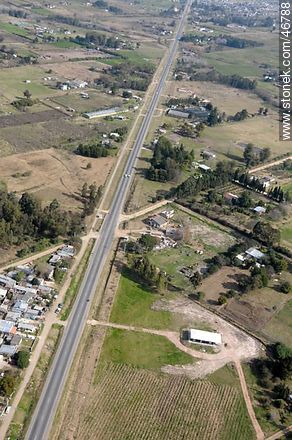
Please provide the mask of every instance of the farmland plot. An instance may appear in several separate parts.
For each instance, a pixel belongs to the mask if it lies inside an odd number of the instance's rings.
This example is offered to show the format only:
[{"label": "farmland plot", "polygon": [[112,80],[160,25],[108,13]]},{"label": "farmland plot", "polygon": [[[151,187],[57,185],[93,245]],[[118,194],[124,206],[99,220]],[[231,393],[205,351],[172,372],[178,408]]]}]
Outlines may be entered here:
[{"label": "farmland plot", "polygon": [[254,434],[250,425],[244,403],[239,390],[234,387],[206,382],[194,382],[182,377],[169,377],[141,369],[137,369],[122,365],[105,364],[98,370],[97,385],[92,387],[83,412],[86,416],[81,415],[79,424],[74,429],[72,420],[71,432],[76,438],[97,440],[122,439],[134,440],[139,439],[164,440],[195,439],[230,440],[234,439],[249,440],[254,439]]}]

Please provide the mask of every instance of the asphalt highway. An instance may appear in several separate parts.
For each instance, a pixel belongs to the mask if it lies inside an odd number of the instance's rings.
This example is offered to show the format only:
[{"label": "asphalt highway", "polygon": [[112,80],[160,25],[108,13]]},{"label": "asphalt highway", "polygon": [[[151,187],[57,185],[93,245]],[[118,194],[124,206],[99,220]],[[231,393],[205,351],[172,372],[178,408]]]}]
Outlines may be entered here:
[{"label": "asphalt highway", "polygon": [[145,116],[125,167],[125,173],[119,183],[109,211],[101,228],[99,237],[93,249],[89,264],[63,336],[51,367],[40,398],[34,413],[25,440],[44,440],[48,438],[52,424],[76,350],[86,323],[91,303],[96,291],[102,270],[114,240],[115,231],[118,225],[119,219],[131,181],[135,163],[148,131],[156,107],[176,54],[179,40],[182,34],[185,21],[192,1],[188,0],[179,23],[178,29],[170,48],[169,55]]}]

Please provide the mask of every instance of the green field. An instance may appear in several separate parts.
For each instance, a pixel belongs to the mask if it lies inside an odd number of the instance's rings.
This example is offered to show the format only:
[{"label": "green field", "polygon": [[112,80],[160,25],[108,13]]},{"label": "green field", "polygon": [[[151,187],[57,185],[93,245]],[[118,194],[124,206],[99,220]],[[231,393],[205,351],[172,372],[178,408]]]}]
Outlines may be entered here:
[{"label": "green field", "polygon": [[[0,89],[3,90],[3,94],[7,99],[12,100],[19,96],[23,96],[23,92],[27,89],[32,94],[32,98],[39,98],[59,94],[58,90],[54,90],[42,84],[42,79],[45,75],[45,71],[41,67],[37,66],[31,66],[27,65],[29,66],[24,66],[12,68],[9,69],[9,75],[7,75],[7,71],[2,69],[0,72]],[[26,80],[32,81],[29,83],[25,83]]]},{"label": "green field", "polygon": [[160,298],[159,294],[155,293],[149,289],[133,279],[133,275],[126,269],[121,276],[110,319],[112,322],[124,324],[128,324],[141,327],[160,329],[173,329],[177,330],[180,326],[181,322],[177,322],[173,315],[169,312],[163,311],[155,311],[151,310],[152,304]]},{"label": "green field", "polygon": [[10,23],[6,23],[0,22],[0,30],[6,31],[8,33],[24,37],[31,39],[29,32],[27,30],[16,25],[14,25]]},{"label": "green field", "polygon": [[165,337],[139,332],[128,331],[117,329],[108,329],[100,358],[101,365],[105,363],[125,364],[132,367],[150,369],[158,369],[165,365],[176,365],[191,364],[194,362],[194,358],[179,350],[169,341]]}]

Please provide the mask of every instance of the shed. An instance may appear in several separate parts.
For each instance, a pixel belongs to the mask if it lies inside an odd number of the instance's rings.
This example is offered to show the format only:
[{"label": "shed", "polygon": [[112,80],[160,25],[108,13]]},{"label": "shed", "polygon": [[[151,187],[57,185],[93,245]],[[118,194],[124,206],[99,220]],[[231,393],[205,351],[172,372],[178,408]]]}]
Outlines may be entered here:
[{"label": "shed", "polygon": [[210,345],[218,345],[222,344],[222,338],[220,333],[205,331],[194,329],[190,329],[188,334],[189,336],[189,342],[194,343]]},{"label": "shed", "polygon": [[261,259],[266,255],[260,251],[256,248],[254,248],[252,247],[247,250],[246,251],[245,253],[251,257],[257,260],[260,259]]}]

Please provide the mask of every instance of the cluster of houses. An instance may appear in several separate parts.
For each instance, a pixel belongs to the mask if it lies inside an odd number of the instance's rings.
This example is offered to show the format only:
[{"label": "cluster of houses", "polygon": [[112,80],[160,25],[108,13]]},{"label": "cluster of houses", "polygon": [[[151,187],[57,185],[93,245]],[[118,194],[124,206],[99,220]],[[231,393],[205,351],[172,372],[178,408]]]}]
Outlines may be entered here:
[{"label": "cluster of houses", "polygon": [[[35,265],[31,263],[17,266],[11,270],[0,275],[0,361],[5,361],[10,359],[19,349],[24,341],[31,341],[30,348],[31,348],[35,340],[45,316],[52,303],[57,297],[53,276],[56,265],[59,265],[62,269],[62,261],[73,258],[75,251],[74,246],[64,245],[55,254],[51,255],[45,273],[40,274]],[[26,348],[30,345],[26,343]]]}]

